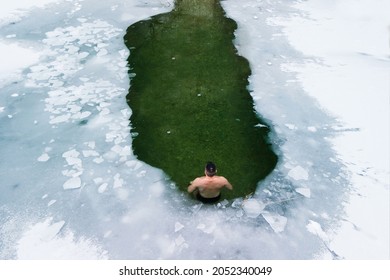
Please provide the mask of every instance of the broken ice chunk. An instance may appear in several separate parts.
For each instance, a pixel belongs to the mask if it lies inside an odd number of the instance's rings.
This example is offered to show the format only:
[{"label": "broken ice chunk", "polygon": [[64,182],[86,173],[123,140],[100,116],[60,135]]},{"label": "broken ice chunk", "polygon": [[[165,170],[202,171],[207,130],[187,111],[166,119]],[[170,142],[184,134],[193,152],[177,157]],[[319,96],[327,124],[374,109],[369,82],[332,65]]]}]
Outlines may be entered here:
[{"label": "broken ice chunk", "polygon": [[78,167],[81,167],[82,165],[82,161],[78,158],[69,157],[65,158],[69,166],[70,165],[74,165]]},{"label": "broken ice chunk", "polygon": [[39,156],[37,160],[41,162],[45,162],[49,160],[50,158],[50,156],[46,153],[42,154],[40,157]]},{"label": "broken ice chunk", "polygon": [[94,150],[83,150],[82,153],[84,157],[92,157],[99,156],[99,153]]},{"label": "broken ice chunk", "polygon": [[294,124],[290,124],[288,123],[284,125],[291,130],[296,130],[297,128]]},{"label": "broken ice chunk", "polygon": [[56,204],[56,200],[51,200],[47,205],[48,207],[54,204],[55,202]]},{"label": "broken ice chunk", "polygon": [[198,229],[207,234],[211,234],[215,229],[217,224],[213,223],[209,225],[208,226],[202,223],[197,226],[197,230]]},{"label": "broken ice chunk", "polygon": [[146,170],[143,170],[139,172],[136,176],[136,177],[140,178],[145,176],[146,174]]},{"label": "broken ice chunk", "polygon": [[266,213],[262,213],[262,215],[274,231],[275,233],[279,233],[284,231],[288,219],[286,217],[279,215],[275,213],[270,213],[264,212]]},{"label": "broken ice chunk", "polygon": [[296,191],[297,192],[308,198],[310,198],[311,194],[311,192],[309,188],[297,188]]},{"label": "broken ice chunk", "polygon": [[101,49],[100,49],[96,55],[99,56],[104,56],[108,54],[108,53],[107,49],[103,48]]},{"label": "broken ice chunk", "polygon": [[255,199],[249,199],[243,202],[243,208],[246,213],[248,217],[255,218],[260,215],[263,210],[265,207],[265,206],[262,202],[258,201]]},{"label": "broken ice chunk", "polygon": [[288,172],[288,176],[289,176],[295,180],[308,180],[309,175],[308,174],[308,173],[304,168],[300,166],[296,166]]},{"label": "broken ice chunk", "polygon": [[65,151],[62,155],[62,157],[66,158],[69,157],[73,157],[75,158],[79,156],[81,154],[78,152],[74,149],[73,149],[71,150],[70,150],[66,152]]},{"label": "broken ice chunk", "polygon": [[220,202],[222,206],[225,206],[229,204],[229,201],[225,199],[224,200]]},{"label": "broken ice chunk", "polygon": [[113,188],[116,189],[114,188],[119,188],[123,186],[124,181],[121,177],[120,179],[120,175],[118,172],[114,177],[114,183]]},{"label": "broken ice chunk", "polygon": [[70,189],[76,189],[81,187],[81,181],[80,177],[75,177],[68,179],[63,185],[63,187],[65,190]]},{"label": "broken ice chunk", "polygon": [[94,149],[95,149],[96,145],[95,141],[90,141],[85,143],[89,148]]},{"label": "broken ice chunk", "polygon": [[71,115],[72,114],[64,114],[66,115],[61,115],[57,117],[52,118],[49,122],[51,124],[56,124],[64,122],[66,122],[70,119]]},{"label": "broken ice chunk", "polygon": [[98,164],[102,163],[104,161],[103,157],[100,156],[100,157],[94,159],[93,162],[97,163]]},{"label": "broken ice chunk", "polygon": [[185,240],[181,234],[180,236],[175,239],[175,244],[178,246],[182,245],[185,241]]},{"label": "broken ice chunk", "polygon": [[105,192],[108,186],[108,184],[107,183],[103,183],[103,184],[99,186],[98,191],[100,193],[101,193]]},{"label": "broken ice chunk", "polygon": [[184,228],[184,225],[179,222],[176,222],[175,225],[175,232],[177,232]]}]

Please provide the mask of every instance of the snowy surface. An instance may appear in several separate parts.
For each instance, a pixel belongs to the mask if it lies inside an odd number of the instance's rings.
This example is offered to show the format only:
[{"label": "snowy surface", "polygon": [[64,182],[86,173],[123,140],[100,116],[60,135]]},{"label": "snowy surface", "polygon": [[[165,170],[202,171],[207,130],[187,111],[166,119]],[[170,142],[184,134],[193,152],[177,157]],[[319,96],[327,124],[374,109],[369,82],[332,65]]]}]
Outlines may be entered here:
[{"label": "snowy surface", "polygon": [[135,22],[172,9],[172,1],[161,0],[95,1],[91,0],[33,1],[16,0],[0,4],[0,156],[0,259],[340,259],[389,259],[389,72],[389,2],[384,0],[374,6],[369,0],[305,1],[225,0],[222,6],[238,24],[235,43],[240,53],[251,62],[250,90],[255,101],[255,107],[273,126],[272,141],[280,157],[279,165],[266,180],[260,182],[256,194],[246,199],[224,200],[214,206],[205,206],[190,200],[176,189],[163,172],[137,160],[132,152],[129,119],[131,111],[124,100],[130,85],[126,60],[129,53],[122,39],[128,26]]}]

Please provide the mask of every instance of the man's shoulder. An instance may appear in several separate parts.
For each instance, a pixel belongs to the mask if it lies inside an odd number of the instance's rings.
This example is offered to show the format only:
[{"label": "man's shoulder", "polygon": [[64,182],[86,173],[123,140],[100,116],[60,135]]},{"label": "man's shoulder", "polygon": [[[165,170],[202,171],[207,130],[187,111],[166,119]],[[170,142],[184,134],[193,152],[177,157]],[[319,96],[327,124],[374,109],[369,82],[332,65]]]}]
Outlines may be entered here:
[{"label": "man's shoulder", "polygon": [[205,178],[205,176],[201,177],[198,177],[194,179],[194,183],[195,182],[203,181]]},{"label": "man's shoulder", "polygon": [[217,179],[222,182],[223,180],[223,182],[227,182],[227,179],[225,177],[221,176],[217,176]]}]

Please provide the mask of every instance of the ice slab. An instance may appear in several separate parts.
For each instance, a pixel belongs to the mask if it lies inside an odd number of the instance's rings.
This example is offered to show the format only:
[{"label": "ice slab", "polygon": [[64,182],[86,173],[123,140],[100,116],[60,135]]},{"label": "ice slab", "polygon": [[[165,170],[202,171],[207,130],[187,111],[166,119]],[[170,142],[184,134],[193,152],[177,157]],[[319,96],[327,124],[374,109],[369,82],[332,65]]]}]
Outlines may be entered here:
[{"label": "ice slab", "polygon": [[310,198],[311,196],[311,192],[309,188],[296,188],[296,190],[295,188],[296,192],[301,194],[307,198]]},{"label": "ice slab", "polygon": [[108,184],[109,183],[104,183],[100,185],[98,189],[99,194],[100,193],[103,193],[107,190]]},{"label": "ice slab", "polygon": [[264,212],[262,215],[264,218],[269,224],[274,231],[276,233],[280,233],[284,231],[286,225],[288,220],[286,217],[279,215],[275,213]]},{"label": "ice slab", "polygon": [[175,240],[175,244],[178,246],[180,246],[184,244],[185,242],[185,240],[183,236],[181,235],[179,235]]},{"label": "ice slab", "polygon": [[175,232],[177,232],[183,229],[184,227],[184,225],[179,222],[176,222],[175,225]]},{"label": "ice slab", "polygon": [[249,199],[243,202],[243,208],[245,212],[248,217],[255,218],[259,216],[262,212],[264,209],[266,205],[259,201],[255,199]]},{"label": "ice slab", "polygon": [[74,177],[69,179],[63,184],[63,188],[66,190],[71,189],[76,189],[81,188],[81,181],[80,177]]},{"label": "ice slab", "polygon": [[207,224],[202,223],[198,224],[196,228],[201,231],[207,234],[209,234],[213,233],[217,226],[215,222],[214,224],[212,221],[212,223],[205,225]]},{"label": "ice slab", "polygon": [[300,166],[296,166],[288,172],[288,176],[292,178],[297,181],[302,180],[308,180],[309,176],[308,172],[304,168]]},{"label": "ice slab", "polygon": [[45,162],[49,160],[50,158],[50,156],[46,153],[42,154],[40,157],[39,156],[37,160],[41,162]]}]

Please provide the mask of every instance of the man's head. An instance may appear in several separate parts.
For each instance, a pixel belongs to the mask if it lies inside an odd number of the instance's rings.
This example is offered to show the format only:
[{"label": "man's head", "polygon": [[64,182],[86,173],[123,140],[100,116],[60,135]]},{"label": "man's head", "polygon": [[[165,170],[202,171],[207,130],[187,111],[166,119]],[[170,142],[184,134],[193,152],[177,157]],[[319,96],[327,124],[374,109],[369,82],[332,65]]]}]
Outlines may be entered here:
[{"label": "man's head", "polygon": [[215,175],[217,171],[216,169],[216,165],[215,164],[211,162],[207,162],[206,166],[205,167],[205,172],[207,176],[211,177]]}]

